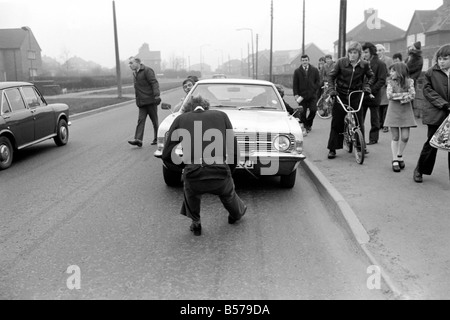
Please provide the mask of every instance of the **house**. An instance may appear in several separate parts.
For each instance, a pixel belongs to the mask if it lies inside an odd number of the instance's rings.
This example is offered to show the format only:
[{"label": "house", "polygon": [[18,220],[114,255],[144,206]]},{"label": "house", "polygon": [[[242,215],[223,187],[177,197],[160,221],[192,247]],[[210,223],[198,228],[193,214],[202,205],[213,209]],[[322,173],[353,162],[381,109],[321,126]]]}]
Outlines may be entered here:
[{"label": "house", "polygon": [[[346,34],[346,49],[351,43],[358,42],[362,44],[366,42],[371,42],[374,44],[382,44],[386,49],[386,55],[391,56],[395,53],[405,51],[406,45],[404,40],[405,36],[405,31],[397,27],[382,19],[378,18],[378,11],[373,9],[364,10],[364,21],[362,22]],[[334,59],[337,60],[338,56],[338,45],[339,41],[338,40],[334,42]]]},{"label": "house", "polygon": [[160,74],[161,72],[161,52],[159,51],[150,51],[148,43],[144,43],[139,50],[139,53],[135,56],[140,58],[142,63],[147,66],[153,69],[156,74]]},{"label": "house", "polygon": [[442,45],[450,43],[450,0],[443,0],[443,4],[435,10],[416,10],[413,15],[412,19],[406,32],[404,40],[404,47],[401,52],[406,56],[407,52],[406,48],[418,41],[420,41],[422,45],[422,53],[424,60],[424,71],[431,67],[433,63],[434,54]]},{"label": "house", "polygon": [[0,81],[31,81],[42,72],[42,64],[41,49],[30,28],[28,27],[21,27],[23,28],[7,29],[0,29]]}]

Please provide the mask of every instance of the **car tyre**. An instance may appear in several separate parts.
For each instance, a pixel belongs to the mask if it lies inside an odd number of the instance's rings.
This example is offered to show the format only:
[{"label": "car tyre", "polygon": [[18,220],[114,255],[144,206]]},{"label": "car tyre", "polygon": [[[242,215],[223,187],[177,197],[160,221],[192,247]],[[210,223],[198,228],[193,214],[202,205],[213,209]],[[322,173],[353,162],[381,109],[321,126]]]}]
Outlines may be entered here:
[{"label": "car tyre", "polygon": [[164,180],[166,184],[167,185],[171,187],[178,187],[182,185],[181,177],[181,173],[177,172],[171,171],[167,168],[164,165],[163,167],[163,174]]},{"label": "car tyre", "polygon": [[65,119],[60,119],[60,120],[58,123],[57,130],[57,134],[54,138],[54,140],[57,146],[62,146],[67,144],[69,137],[69,132],[68,125]]},{"label": "car tyre", "polygon": [[11,165],[13,160],[13,153],[14,151],[12,145],[10,141],[7,137],[0,137],[0,170],[8,169]]},{"label": "car tyre", "polygon": [[293,188],[296,182],[297,170],[295,170],[288,175],[284,175],[280,176],[280,183],[281,187],[286,188]]}]

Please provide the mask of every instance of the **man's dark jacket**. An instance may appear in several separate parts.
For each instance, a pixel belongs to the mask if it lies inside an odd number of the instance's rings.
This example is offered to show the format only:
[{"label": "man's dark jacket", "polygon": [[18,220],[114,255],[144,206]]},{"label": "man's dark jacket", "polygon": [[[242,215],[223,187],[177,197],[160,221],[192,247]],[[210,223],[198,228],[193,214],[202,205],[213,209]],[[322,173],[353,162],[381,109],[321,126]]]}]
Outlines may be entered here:
[{"label": "man's dark jacket", "polygon": [[[162,156],[162,160],[170,165],[175,164],[182,168],[189,164],[202,164],[206,162],[209,164],[228,164],[233,172],[239,160],[239,151],[237,141],[233,131],[233,127],[226,113],[216,110],[199,110],[181,114],[176,118],[170,127],[164,147]],[[172,160],[178,157],[171,151],[181,142],[183,149],[183,155],[184,163],[176,163]],[[208,137],[204,137],[205,132],[211,129],[210,133],[220,133],[223,141],[214,140],[215,144]],[[190,139],[190,144],[183,135],[183,133],[189,133]],[[210,152],[213,145],[219,148],[214,148],[214,152]],[[195,150],[201,151],[201,154],[196,154]],[[176,129],[184,129],[182,132]],[[207,154],[204,154],[207,147]],[[214,161],[210,158],[211,155]]]},{"label": "man's dark jacket", "polygon": [[319,72],[317,68],[309,64],[307,75],[302,65],[294,71],[293,80],[293,90],[294,96],[302,96],[305,101],[313,99],[317,99],[317,92],[321,85],[320,80],[320,76]]},{"label": "man's dark jacket", "polygon": [[145,66],[141,63],[140,67],[134,75],[134,84],[136,100],[137,107],[148,106],[146,105],[157,104],[157,105],[161,102],[160,98],[160,93],[159,84],[156,78],[155,73],[150,67]]},{"label": "man's dark jacket", "polygon": [[371,87],[373,84],[374,79],[374,74],[368,62],[361,60],[359,62],[354,68],[347,57],[343,57],[338,60],[328,76],[328,86],[329,84],[328,94],[333,94],[336,92],[342,97],[347,97],[352,91],[361,90],[371,94]]},{"label": "man's dark jacket", "polygon": [[387,72],[387,68],[385,63],[375,54],[370,61],[370,66],[374,74],[372,83],[371,88],[371,92],[375,97],[375,99],[366,99],[366,102],[373,106],[379,106],[381,102],[381,96],[382,90],[381,92],[382,87],[386,84]]},{"label": "man's dark jacket", "polygon": [[417,49],[411,49],[409,52],[408,58],[406,59],[406,63],[408,68],[409,74],[411,79],[413,79],[416,86],[417,80],[421,74],[424,62],[423,59],[422,55],[422,51]]}]

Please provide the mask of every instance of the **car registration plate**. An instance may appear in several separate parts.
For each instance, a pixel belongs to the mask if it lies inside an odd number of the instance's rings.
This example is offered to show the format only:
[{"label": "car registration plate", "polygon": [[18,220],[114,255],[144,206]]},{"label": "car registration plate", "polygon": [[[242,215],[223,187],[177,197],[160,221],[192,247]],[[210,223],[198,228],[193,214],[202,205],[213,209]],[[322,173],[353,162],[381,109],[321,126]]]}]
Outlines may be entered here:
[{"label": "car registration plate", "polygon": [[244,161],[240,161],[240,167],[249,169],[253,169],[254,167],[254,162],[251,160],[246,160]]}]

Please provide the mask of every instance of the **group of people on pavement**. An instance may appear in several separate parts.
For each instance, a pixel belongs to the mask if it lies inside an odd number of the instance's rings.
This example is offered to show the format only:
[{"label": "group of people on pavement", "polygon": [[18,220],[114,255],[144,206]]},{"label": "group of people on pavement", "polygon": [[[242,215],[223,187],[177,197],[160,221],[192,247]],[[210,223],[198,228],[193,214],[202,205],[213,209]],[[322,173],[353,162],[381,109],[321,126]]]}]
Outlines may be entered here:
[{"label": "group of people on pavement", "polygon": [[[326,70],[324,58],[320,61],[318,70],[310,65],[308,56],[302,56],[302,65],[294,71],[293,84],[294,97],[302,112],[301,119],[308,133],[311,129],[316,109],[314,105],[320,92],[320,88],[326,83],[326,93],[332,97],[338,96],[345,105],[357,106],[360,98],[355,95],[348,101],[350,92],[361,90],[365,93],[362,109],[356,114],[364,137],[367,137],[364,126],[367,112],[370,111],[370,127],[367,145],[378,144],[380,130],[391,133],[392,171],[399,172],[405,168],[403,154],[410,137],[410,128],[417,127],[413,110],[413,106],[417,88],[417,81],[421,74],[423,66],[423,60],[420,41],[408,47],[408,56],[405,62],[399,52],[391,58],[385,55],[385,48],[379,44],[355,42],[348,47],[346,56],[339,59],[332,66],[331,70]],[[433,170],[436,158],[437,149],[430,146],[429,141],[450,112],[450,78],[449,74],[450,62],[450,44],[442,46],[436,53],[434,64],[425,74],[423,92],[424,97],[429,103],[423,107],[423,124],[428,125],[428,134],[413,175],[414,182],[423,182],[423,175],[430,175]],[[328,159],[336,158],[336,151],[343,148],[343,135],[346,112],[340,105],[335,98],[328,142]],[[450,151],[448,162],[450,175]],[[305,115],[309,109],[309,116]],[[369,153],[366,148],[365,153]]]},{"label": "group of people on pavement", "polygon": [[[323,90],[331,97],[339,96],[344,105],[356,106],[360,98],[355,95],[349,102],[349,94],[353,91],[361,90],[365,93],[363,107],[358,114],[358,119],[365,137],[364,121],[368,110],[371,116],[368,146],[378,142],[380,130],[391,133],[392,170],[398,172],[405,168],[403,154],[409,139],[410,129],[417,126],[413,111],[413,105],[417,88],[417,80],[422,72],[423,60],[421,53],[421,43],[417,42],[408,48],[408,56],[404,63],[401,54],[395,54],[392,59],[385,55],[385,48],[379,44],[355,42],[348,47],[346,56],[334,62],[329,55],[320,60],[318,68],[311,64],[308,54],[301,57],[301,66],[295,70],[293,77],[293,92],[298,108],[293,108],[284,101],[289,114],[297,114],[307,134],[311,132],[317,109],[316,103]],[[234,164],[238,163],[239,152],[233,148],[238,145],[235,137],[225,134],[232,126],[227,115],[219,111],[209,110],[209,104],[207,100],[199,96],[192,97],[182,114],[176,118],[169,130],[162,157],[163,162],[173,164],[173,149],[180,143],[185,143],[177,133],[178,129],[194,130],[194,123],[198,121],[202,122],[202,130],[214,128],[224,133],[224,150],[214,159],[197,159],[192,155],[187,163],[183,163],[184,199],[180,213],[193,220],[190,229],[196,236],[201,235],[200,205],[202,194],[207,193],[217,194],[229,213],[228,222],[233,225],[245,215],[248,206],[236,195],[232,173],[235,166],[227,164],[225,154],[235,155]],[[423,95],[428,102],[423,109],[423,123],[428,126],[427,138],[419,157],[413,176],[415,182],[421,183],[424,175],[431,175],[436,160],[437,150],[431,146],[429,142],[439,127],[450,114],[450,44],[442,46],[436,53],[434,65],[425,73]],[[154,138],[152,145],[157,143],[158,118],[157,107],[161,102],[159,85],[153,70],[142,64],[139,58],[131,57],[128,62],[133,72],[136,103],[139,109],[138,121],[134,140],[128,141],[131,145],[142,147],[145,123],[148,114],[153,124]],[[336,151],[343,148],[343,135],[346,112],[334,98],[331,124],[328,142],[328,159],[336,158]],[[187,95],[198,80],[196,77],[189,77],[182,82],[183,89]],[[283,86],[275,85],[282,98],[284,97]],[[450,151],[448,156],[449,178],[450,176]],[[193,150],[193,145],[185,146],[186,150]]]}]

